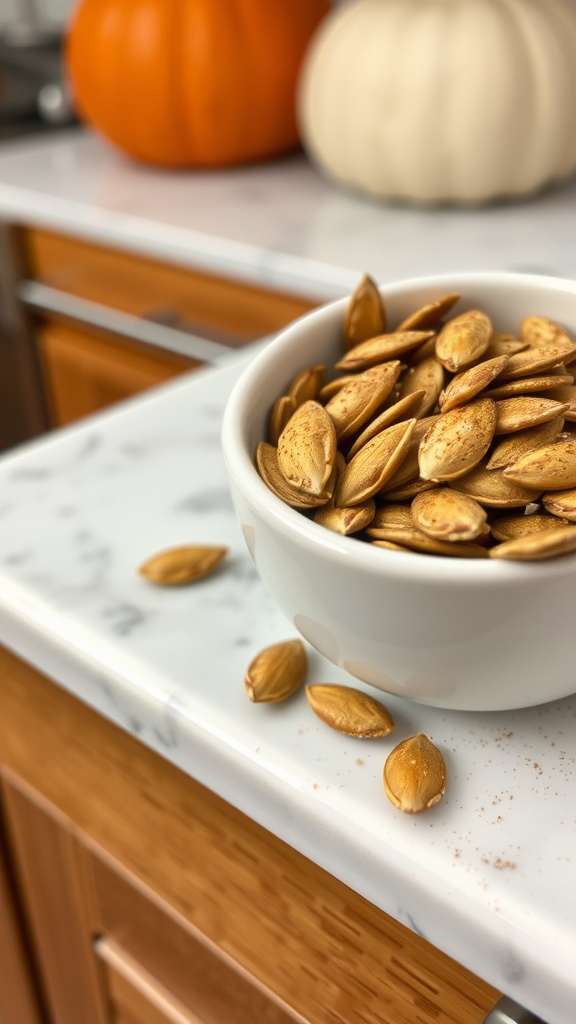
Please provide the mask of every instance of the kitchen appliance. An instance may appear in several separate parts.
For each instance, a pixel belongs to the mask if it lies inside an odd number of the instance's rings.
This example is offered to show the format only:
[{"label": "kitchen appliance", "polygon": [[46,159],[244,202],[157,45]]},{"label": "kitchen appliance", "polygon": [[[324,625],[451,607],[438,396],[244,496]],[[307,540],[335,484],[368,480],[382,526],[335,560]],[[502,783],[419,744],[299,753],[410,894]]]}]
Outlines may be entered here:
[{"label": "kitchen appliance", "polygon": [[12,15],[0,20],[0,141],[14,137],[74,123],[75,118],[69,90],[65,80],[62,57],[64,25],[43,15],[36,0],[19,0]]}]

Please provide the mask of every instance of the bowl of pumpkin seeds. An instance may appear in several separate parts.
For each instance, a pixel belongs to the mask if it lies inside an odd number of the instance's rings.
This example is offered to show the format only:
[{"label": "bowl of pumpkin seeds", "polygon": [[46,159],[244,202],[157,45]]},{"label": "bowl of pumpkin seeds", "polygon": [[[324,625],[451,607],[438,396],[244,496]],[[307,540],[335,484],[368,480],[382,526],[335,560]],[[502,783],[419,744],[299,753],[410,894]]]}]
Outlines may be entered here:
[{"label": "bowl of pumpkin seeds", "polygon": [[572,632],[576,580],[576,282],[537,275],[486,272],[424,278],[382,285],[363,273],[350,295],[308,314],[285,329],[254,358],[233,388],[223,417],[222,442],[233,504],[257,571],[299,634],[316,650],[355,679],[411,700],[445,708],[490,711],[530,706],[576,693]]}]

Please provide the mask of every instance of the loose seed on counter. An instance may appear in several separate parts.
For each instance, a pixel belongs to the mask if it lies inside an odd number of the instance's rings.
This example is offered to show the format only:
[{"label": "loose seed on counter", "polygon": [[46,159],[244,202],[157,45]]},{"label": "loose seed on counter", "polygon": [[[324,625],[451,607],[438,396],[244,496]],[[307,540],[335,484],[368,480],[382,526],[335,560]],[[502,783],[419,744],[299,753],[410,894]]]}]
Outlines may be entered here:
[{"label": "loose seed on counter", "polygon": [[387,708],[379,701],[359,689],[343,685],[317,683],[306,686],[306,695],[311,708],[324,723],[343,734],[359,738],[377,738],[387,736],[394,728],[394,722]]},{"label": "loose seed on counter", "polygon": [[215,570],[227,553],[228,547],[217,545],[184,545],[167,549],[157,553],[146,560],[139,566],[138,571],[143,578],[154,584],[162,586],[176,586],[188,584],[204,578]]},{"label": "loose seed on counter", "polygon": [[397,809],[407,813],[419,813],[432,807],[440,800],[445,791],[447,776],[444,758],[438,749],[424,733],[403,740],[389,755],[384,766],[383,780],[386,796]]},{"label": "loose seed on counter", "polygon": [[305,679],[308,667],[308,660],[305,647],[300,639],[290,639],[269,646],[260,651],[252,661],[245,673],[244,682],[249,699],[255,703],[275,703],[283,701],[294,694],[301,686]]}]

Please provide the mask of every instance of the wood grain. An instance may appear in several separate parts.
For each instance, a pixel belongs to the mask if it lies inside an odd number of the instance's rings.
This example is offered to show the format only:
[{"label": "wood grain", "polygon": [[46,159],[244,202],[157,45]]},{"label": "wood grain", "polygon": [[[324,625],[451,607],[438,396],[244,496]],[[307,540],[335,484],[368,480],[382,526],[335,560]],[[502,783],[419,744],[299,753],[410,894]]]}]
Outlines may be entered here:
[{"label": "wood grain", "polygon": [[499,997],[497,992],[213,794],[8,653],[0,650],[0,759],[57,806],[86,835],[238,964],[314,1024],[480,1024]]},{"label": "wood grain", "polygon": [[89,243],[48,232],[29,228],[23,234],[29,276],[64,291],[137,315],[147,315],[167,311],[202,334],[203,327],[210,335],[215,331],[225,335],[230,344],[255,339],[276,331],[320,303],[277,290],[257,287],[248,283],[140,256],[133,253]]},{"label": "wood grain", "polygon": [[8,864],[6,847],[0,836],[0,1021],[4,1024],[42,1024],[41,1006],[36,987],[34,975],[30,965],[28,948],[24,937],[21,918],[15,897],[15,891]]},{"label": "wood grain", "polygon": [[108,336],[89,328],[57,322],[38,327],[37,342],[52,426],[59,426],[76,420],[170,379],[201,364],[182,356]]}]

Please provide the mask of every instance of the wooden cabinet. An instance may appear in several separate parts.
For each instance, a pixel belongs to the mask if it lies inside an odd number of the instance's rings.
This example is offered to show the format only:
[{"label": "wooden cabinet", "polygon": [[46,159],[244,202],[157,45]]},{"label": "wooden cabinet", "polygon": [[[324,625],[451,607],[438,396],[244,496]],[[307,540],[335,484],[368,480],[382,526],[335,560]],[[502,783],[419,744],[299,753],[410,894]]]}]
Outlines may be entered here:
[{"label": "wooden cabinet", "polygon": [[[50,1024],[339,1024],[481,1024],[497,1000],[498,993],[189,777],[5,650],[0,649],[0,766],[4,826],[45,1015]],[[7,1018],[2,1024],[29,1024]]]},{"label": "wooden cabinet", "polygon": [[28,227],[2,227],[0,235],[0,447],[69,422],[191,369],[218,354],[218,346],[233,348],[272,334],[314,306],[310,300],[242,282]]}]

